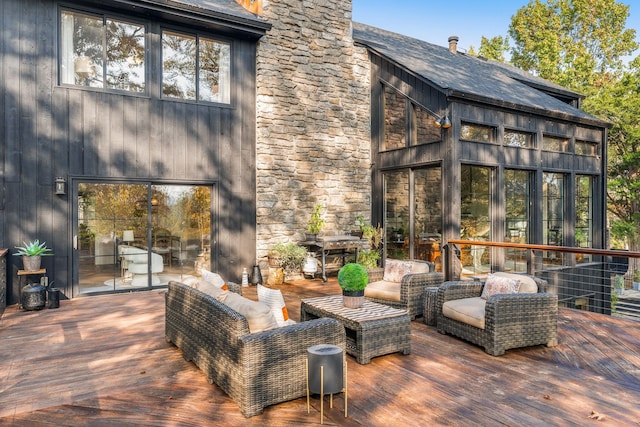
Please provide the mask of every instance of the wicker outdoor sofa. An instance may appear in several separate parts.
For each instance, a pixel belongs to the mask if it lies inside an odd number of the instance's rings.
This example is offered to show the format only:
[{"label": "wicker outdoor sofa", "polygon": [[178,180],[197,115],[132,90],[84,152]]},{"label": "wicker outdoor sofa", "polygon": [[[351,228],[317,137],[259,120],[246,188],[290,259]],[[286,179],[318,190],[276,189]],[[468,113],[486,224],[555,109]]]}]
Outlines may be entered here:
[{"label": "wicker outdoor sofa", "polygon": [[441,333],[454,335],[484,348],[485,352],[494,356],[502,355],[509,349],[543,344],[549,347],[557,345],[557,329],[558,301],[556,295],[545,292],[548,284],[545,280],[532,276],[525,276],[532,278],[537,286],[537,293],[518,293],[493,295],[487,299],[484,311],[484,329],[443,315],[443,305],[448,301],[470,298],[478,299],[482,293],[485,282],[475,281],[453,281],[445,282],[439,287],[437,295],[437,330]]},{"label": "wicker outdoor sofa", "polygon": [[[346,337],[344,328],[336,319],[322,318],[250,334],[248,320],[240,314],[214,298],[188,285],[171,281],[166,296],[166,340],[173,343],[182,350],[184,358],[196,364],[204,373],[210,383],[215,383],[238,404],[241,412],[247,418],[262,413],[266,406],[306,396],[305,362],[308,347],[319,344],[337,345],[344,349]],[[230,291],[241,292],[237,284],[229,284]]]},{"label": "wicker outdoor sofa", "polygon": [[[407,310],[412,320],[423,315],[424,294],[426,287],[436,287],[443,283],[445,277],[442,273],[433,271],[435,266],[431,263],[415,260],[397,260],[387,259],[384,268],[377,268],[367,269],[370,281],[365,289],[365,297],[370,301],[401,309]],[[406,268],[407,274],[398,273],[397,268]],[[396,269],[395,275],[391,273],[390,269]],[[420,270],[414,267],[418,265],[422,266]],[[421,272],[417,273],[411,273],[412,270]]]}]

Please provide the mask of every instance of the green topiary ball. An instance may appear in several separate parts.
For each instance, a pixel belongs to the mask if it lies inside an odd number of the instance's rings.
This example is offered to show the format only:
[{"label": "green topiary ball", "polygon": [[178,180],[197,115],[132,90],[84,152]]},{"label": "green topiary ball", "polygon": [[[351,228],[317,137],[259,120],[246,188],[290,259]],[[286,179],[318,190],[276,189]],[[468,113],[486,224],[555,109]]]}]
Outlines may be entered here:
[{"label": "green topiary ball", "polygon": [[347,263],[338,271],[338,282],[342,289],[348,291],[355,291],[364,290],[368,282],[368,274],[366,270],[362,265],[354,263]]}]

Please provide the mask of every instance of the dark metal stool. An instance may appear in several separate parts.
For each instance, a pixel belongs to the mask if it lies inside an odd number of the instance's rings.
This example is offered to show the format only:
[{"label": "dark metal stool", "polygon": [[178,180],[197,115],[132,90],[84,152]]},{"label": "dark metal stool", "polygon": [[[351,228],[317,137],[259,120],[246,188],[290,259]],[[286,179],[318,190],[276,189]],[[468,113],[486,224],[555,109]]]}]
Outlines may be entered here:
[{"label": "dark metal stool", "polygon": [[308,347],[307,354],[306,368],[307,390],[307,405],[308,413],[310,413],[310,393],[319,393],[321,405],[320,409],[321,417],[321,424],[323,424],[324,397],[325,393],[330,395],[330,408],[333,408],[333,394],[344,391],[345,413],[345,417],[347,417],[347,369],[345,353],[343,349],[335,345],[323,344]]}]

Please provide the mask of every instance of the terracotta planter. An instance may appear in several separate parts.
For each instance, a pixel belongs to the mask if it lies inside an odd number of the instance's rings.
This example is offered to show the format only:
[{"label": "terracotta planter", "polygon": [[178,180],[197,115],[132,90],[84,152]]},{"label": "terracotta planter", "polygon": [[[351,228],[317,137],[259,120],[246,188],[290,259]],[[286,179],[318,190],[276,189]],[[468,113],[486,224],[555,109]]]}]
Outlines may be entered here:
[{"label": "terracotta planter", "polygon": [[349,291],[343,290],[343,305],[348,308],[352,308],[356,309],[362,307],[364,300],[364,290],[356,291]]},{"label": "terracotta planter", "polygon": [[25,271],[32,272],[40,270],[41,264],[41,256],[37,255],[38,256],[24,256],[22,257],[23,261],[23,266]]}]

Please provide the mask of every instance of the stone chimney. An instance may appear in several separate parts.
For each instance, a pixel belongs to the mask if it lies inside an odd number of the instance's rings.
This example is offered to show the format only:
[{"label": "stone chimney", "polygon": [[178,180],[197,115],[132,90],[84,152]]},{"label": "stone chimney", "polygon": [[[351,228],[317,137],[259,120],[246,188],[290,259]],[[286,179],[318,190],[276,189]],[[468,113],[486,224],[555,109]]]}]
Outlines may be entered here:
[{"label": "stone chimney", "polygon": [[450,36],[448,39],[449,47],[449,51],[454,54],[458,53],[457,52],[457,46],[459,39],[459,37],[457,36]]}]

